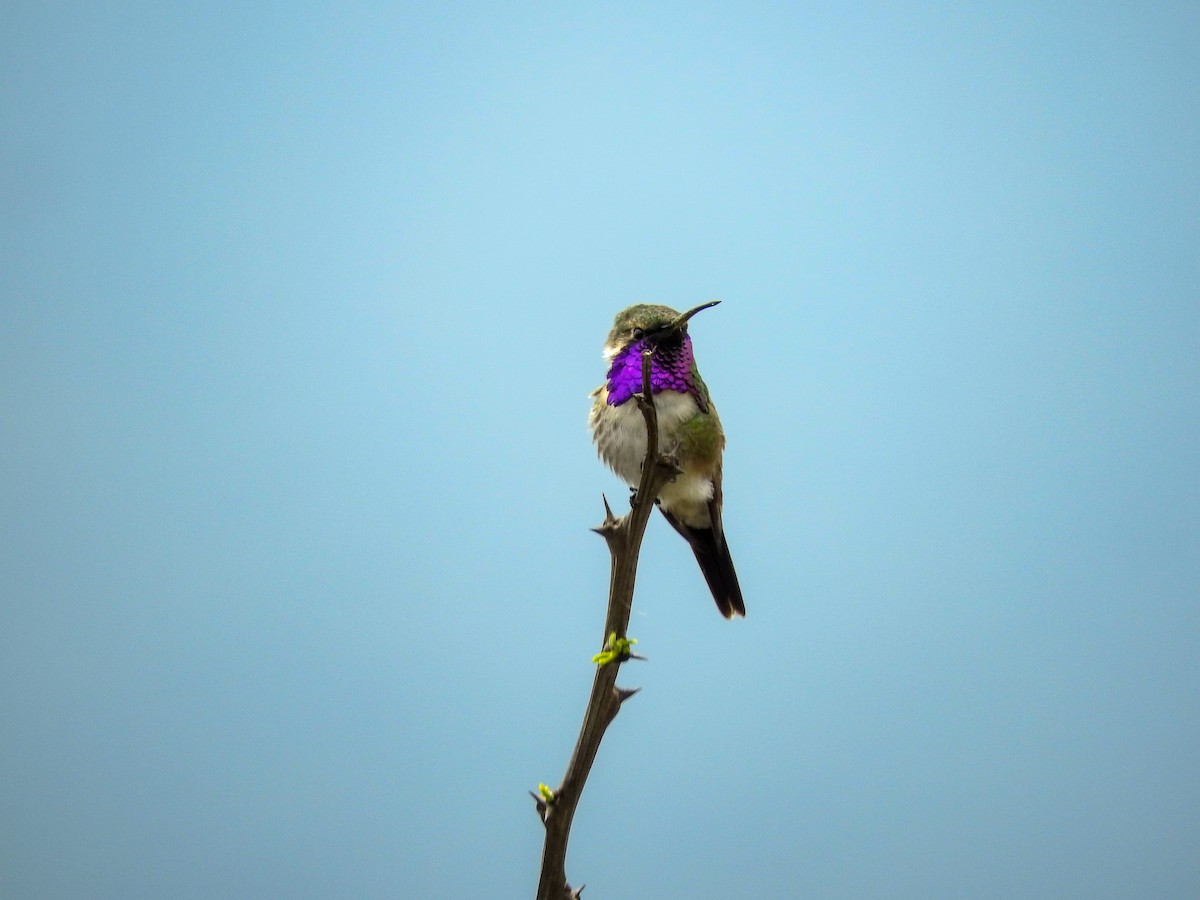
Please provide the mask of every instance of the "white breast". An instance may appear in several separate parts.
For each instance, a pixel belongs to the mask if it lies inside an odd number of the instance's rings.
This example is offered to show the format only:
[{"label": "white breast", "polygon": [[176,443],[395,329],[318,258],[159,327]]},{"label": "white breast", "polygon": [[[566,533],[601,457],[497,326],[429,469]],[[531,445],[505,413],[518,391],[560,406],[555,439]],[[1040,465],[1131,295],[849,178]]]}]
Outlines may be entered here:
[{"label": "white breast", "polygon": [[[609,406],[600,395],[602,387],[597,393],[590,420],[593,437],[601,457],[622,479],[632,486],[638,485],[646,452],[646,429],[645,420],[634,399],[619,406]],[[664,391],[654,396],[659,428],[659,450],[665,453],[675,453],[678,447],[677,435],[681,424],[700,412],[692,395],[669,391]],[[686,460],[681,460],[683,471],[675,480],[664,487],[660,494],[662,505],[669,509],[682,503],[687,505],[704,504],[712,497],[713,487],[710,477],[687,471]]]}]

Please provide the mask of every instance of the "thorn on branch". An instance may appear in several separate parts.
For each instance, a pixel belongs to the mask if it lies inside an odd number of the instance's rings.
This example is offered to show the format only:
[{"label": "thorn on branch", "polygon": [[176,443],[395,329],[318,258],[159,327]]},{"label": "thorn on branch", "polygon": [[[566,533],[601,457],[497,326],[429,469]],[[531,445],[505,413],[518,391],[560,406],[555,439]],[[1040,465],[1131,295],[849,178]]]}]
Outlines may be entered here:
[{"label": "thorn on branch", "polygon": [[631,697],[640,692],[641,688],[626,689],[618,687],[615,688],[619,704],[622,704]]},{"label": "thorn on branch", "polygon": [[539,783],[538,788],[538,792],[528,791],[535,801],[536,810],[544,824],[549,816],[549,811],[556,798],[555,792],[545,784]]},{"label": "thorn on branch", "polygon": [[532,791],[529,791],[530,796],[535,800],[535,810],[544,824],[547,820],[548,816],[548,806],[537,794]]},{"label": "thorn on branch", "polygon": [[616,533],[616,529],[614,525],[610,525],[607,521],[589,530],[603,537],[607,540],[612,540]]},{"label": "thorn on branch", "polygon": [[618,533],[621,520],[615,517],[609,504],[606,497],[602,494],[605,512],[605,517],[600,525],[592,528],[590,530],[604,537],[611,546]]}]

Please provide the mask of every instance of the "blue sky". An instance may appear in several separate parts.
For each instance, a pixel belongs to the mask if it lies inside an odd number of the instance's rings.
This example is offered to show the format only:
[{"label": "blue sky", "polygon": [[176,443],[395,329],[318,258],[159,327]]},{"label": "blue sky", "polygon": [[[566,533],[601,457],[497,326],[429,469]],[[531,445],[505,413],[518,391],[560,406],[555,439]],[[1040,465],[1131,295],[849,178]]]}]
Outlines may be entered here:
[{"label": "blue sky", "polygon": [[660,518],[648,529],[631,632],[650,661],[623,670],[622,683],[644,688],[611,728],[576,819],[567,872],[594,897],[1180,897],[1200,894],[1200,51],[1200,12],[1193,3],[769,4],[18,4],[0,11],[0,526],[0,895],[16,897],[532,897],[543,836],[526,790],[560,780],[579,726],[603,619],[608,554],[589,529],[625,490],[595,459],[584,422],[612,315],[631,302],[724,303],[693,321],[695,350],[728,432],[725,523],[750,615],[732,625],[719,618],[686,547]]}]

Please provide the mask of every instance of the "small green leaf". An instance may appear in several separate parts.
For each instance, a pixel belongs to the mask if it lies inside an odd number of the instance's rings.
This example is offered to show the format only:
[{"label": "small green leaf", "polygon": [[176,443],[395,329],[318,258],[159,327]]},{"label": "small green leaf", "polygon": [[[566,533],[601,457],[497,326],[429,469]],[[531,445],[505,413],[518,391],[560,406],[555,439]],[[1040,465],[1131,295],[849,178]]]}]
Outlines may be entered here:
[{"label": "small green leaf", "polygon": [[604,667],[615,661],[623,661],[629,658],[631,645],[638,643],[636,639],[626,638],[617,638],[616,633],[612,632],[606,642],[603,650],[592,658],[592,662]]}]

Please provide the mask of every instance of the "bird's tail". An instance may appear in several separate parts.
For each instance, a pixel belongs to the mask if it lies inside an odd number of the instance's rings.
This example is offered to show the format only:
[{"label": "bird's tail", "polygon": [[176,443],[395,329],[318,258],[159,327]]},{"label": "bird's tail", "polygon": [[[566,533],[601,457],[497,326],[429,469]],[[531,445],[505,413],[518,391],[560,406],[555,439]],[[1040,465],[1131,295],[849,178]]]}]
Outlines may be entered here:
[{"label": "bird's tail", "polygon": [[731,556],[723,535],[712,528],[698,528],[686,525],[670,513],[663,511],[665,516],[672,525],[689,543],[720,612],[727,620],[735,615],[744,617],[746,613],[741,590]]}]

